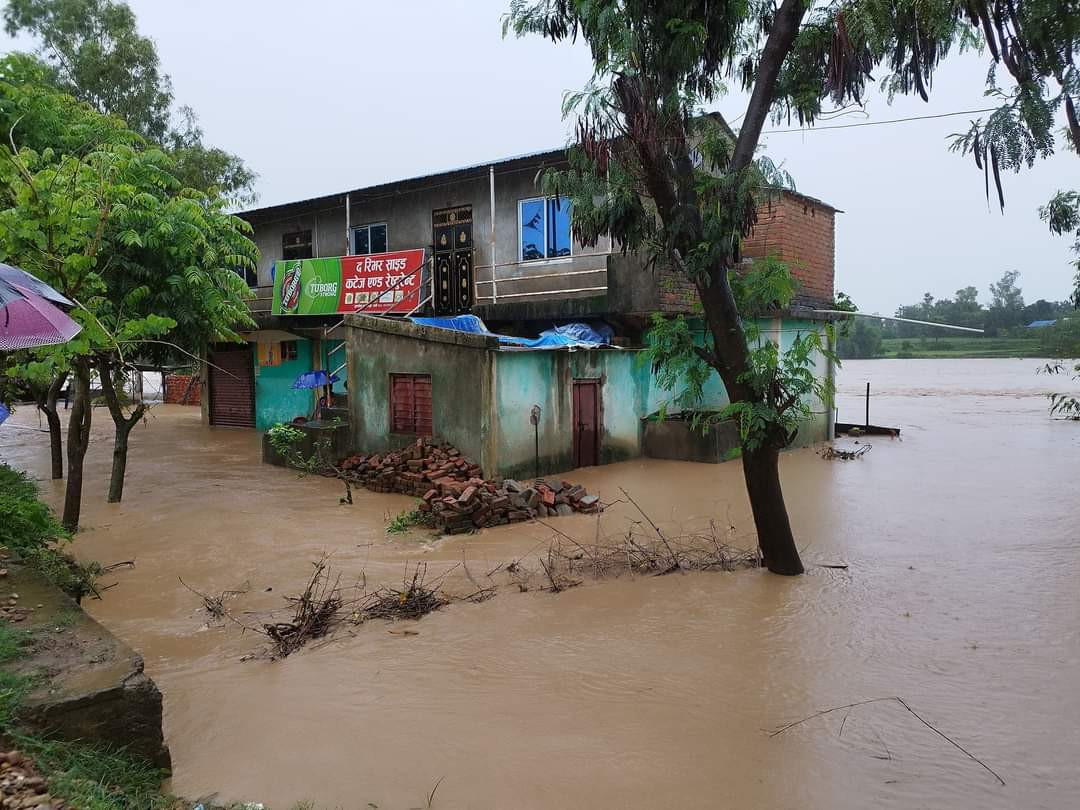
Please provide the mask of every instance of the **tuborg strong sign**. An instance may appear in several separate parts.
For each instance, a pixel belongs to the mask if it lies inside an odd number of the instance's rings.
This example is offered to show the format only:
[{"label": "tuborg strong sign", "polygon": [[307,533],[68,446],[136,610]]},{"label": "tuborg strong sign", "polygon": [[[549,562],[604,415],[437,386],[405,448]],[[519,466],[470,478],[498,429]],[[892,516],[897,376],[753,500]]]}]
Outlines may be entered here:
[{"label": "tuborg strong sign", "polygon": [[422,248],[409,250],[357,256],[276,261],[275,265],[272,315],[308,315],[341,314],[356,312],[406,314],[419,306],[422,269],[426,253]]}]

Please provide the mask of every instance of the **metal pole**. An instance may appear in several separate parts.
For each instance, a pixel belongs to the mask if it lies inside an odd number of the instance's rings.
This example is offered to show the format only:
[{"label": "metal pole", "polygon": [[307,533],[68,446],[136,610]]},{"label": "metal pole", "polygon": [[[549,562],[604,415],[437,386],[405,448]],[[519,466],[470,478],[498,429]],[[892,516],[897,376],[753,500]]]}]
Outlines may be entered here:
[{"label": "metal pole", "polygon": [[352,247],[350,243],[351,239],[351,219],[350,194],[346,192],[345,199],[345,234],[346,240],[345,255],[351,255],[352,251]]},{"label": "metal pole", "polygon": [[869,380],[866,385],[865,406],[865,428],[868,432],[870,424],[870,390],[871,386]]},{"label": "metal pole", "polygon": [[490,217],[490,253],[492,296],[492,303],[497,303],[496,266],[496,241],[495,174],[494,166],[492,164],[489,168]]}]

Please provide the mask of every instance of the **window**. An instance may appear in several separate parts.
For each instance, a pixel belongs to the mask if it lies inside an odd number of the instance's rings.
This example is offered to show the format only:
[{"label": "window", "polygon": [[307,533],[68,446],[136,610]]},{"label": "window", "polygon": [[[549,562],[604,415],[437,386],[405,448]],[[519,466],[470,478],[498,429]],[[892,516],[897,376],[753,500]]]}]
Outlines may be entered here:
[{"label": "window", "polygon": [[432,436],[432,400],[431,377],[426,374],[390,374],[390,433]]},{"label": "window", "polygon": [[521,200],[519,207],[520,261],[526,261],[571,256],[570,202],[566,198],[548,197]]},{"label": "window", "polygon": [[282,362],[296,360],[298,356],[298,352],[297,341],[282,341],[280,350]]},{"label": "window", "polygon": [[352,229],[352,249],[353,255],[363,255],[371,253],[382,253],[388,251],[387,228],[385,223],[379,224],[370,224],[358,226]]},{"label": "window", "polygon": [[284,234],[282,238],[282,256],[284,260],[308,259],[313,257],[312,248],[312,230],[305,230]]}]

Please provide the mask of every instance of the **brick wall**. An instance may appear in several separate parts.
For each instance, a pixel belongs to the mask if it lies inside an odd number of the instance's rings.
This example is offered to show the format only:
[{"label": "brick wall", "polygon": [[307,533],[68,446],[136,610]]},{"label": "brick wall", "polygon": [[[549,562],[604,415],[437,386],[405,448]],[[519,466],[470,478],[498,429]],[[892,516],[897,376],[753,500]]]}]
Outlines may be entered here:
[{"label": "brick wall", "polygon": [[[831,304],[834,296],[835,244],[835,210],[813,199],[796,194],[786,193],[779,198],[761,206],[753,233],[743,243],[743,258],[763,258],[770,254],[787,263],[790,271],[799,284],[794,303],[817,306]],[[666,313],[693,313],[697,307],[696,289],[684,274],[668,269],[657,269],[656,274],[659,310]]]},{"label": "brick wall", "polygon": [[172,404],[201,405],[201,392],[202,386],[201,381],[196,381],[189,391],[186,401],[181,404],[181,399],[188,388],[190,375],[170,374],[165,377],[164,403]]},{"label": "brick wall", "polygon": [[774,255],[788,264],[789,270],[800,285],[795,302],[818,305],[832,303],[834,294],[835,246],[835,211],[822,203],[796,194],[784,194],[779,198],[763,205],[758,211],[758,221],[752,234],[743,243],[743,258],[763,258],[768,255]]}]

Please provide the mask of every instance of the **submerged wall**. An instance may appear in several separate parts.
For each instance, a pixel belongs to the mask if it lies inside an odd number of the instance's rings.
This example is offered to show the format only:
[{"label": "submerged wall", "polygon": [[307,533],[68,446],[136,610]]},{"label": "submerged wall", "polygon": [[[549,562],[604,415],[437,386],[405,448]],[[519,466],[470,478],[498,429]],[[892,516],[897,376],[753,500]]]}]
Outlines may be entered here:
[{"label": "submerged wall", "polygon": [[[360,316],[347,317],[350,390],[348,401],[354,448],[363,452],[382,452],[404,446],[416,436],[390,434],[390,375],[397,373],[431,374],[433,434],[450,442],[480,463],[487,475],[529,477],[538,469],[542,475],[574,467],[573,381],[594,380],[599,383],[600,464],[643,456],[645,419],[661,410],[676,411],[678,391],[661,389],[641,350],[601,349],[553,350],[500,349],[495,338],[418,326],[412,323]],[[822,328],[821,323],[778,318],[762,321],[762,340],[776,340],[787,350],[798,334]],[[800,427],[796,445],[827,439],[827,408],[814,401],[815,418]],[[723,384],[715,373],[705,385],[701,409],[719,410],[729,402]],[[542,410],[536,430],[529,419],[534,404]],[[818,376],[830,373],[826,360],[818,357]]]},{"label": "submerged wall", "polygon": [[418,437],[414,435],[390,433],[390,374],[431,374],[433,435],[450,442],[479,463],[489,475],[493,467],[492,384],[494,338],[456,332],[382,318],[350,315],[345,317],[349,378],[348,405],[353,446],[361,452],[381,452],[402,447]]}]

